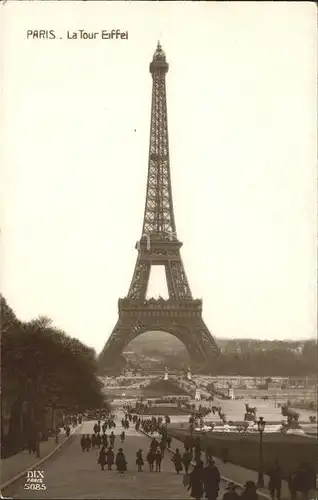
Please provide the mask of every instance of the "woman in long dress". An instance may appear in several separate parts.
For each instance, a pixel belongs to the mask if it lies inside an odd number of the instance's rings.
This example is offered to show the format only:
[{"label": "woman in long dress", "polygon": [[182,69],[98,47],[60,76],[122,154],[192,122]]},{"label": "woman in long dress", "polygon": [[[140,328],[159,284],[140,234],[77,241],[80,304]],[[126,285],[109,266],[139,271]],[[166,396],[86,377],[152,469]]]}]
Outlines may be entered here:
[{"label": "woman in long dress", "polygon": [[179,448],[176,448],[175,454],[174,455],[172,459],[171,459],[174,463],[175,469],[178,475],[183,469],[182,462],[182,457],[180,453]]},{"label": "woman in long dress", "polygon": [[127,469],[127,464],[125,456],[122,448],[119,448],[118,452],[116,456],[116,464],[117,470],[118,470],[120,475],[124,475],[123,474]]}]

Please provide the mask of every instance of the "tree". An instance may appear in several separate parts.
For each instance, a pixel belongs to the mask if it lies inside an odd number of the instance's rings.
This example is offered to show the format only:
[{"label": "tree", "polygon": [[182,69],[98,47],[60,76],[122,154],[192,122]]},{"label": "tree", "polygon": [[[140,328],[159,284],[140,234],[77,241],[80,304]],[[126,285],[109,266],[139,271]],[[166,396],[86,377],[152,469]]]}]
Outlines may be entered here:
[{"label": "tree", "polygon": [[[45,409],[49,407],[54,408],[60,408],[74,412],[82,412],[89,408],[101,408],[104,404],[104,397],[102,393],[102,385],[97,376],[97,369],[96,356],[94,350],[86,346],[76,339],[69,337],[62,331],[52,326],[52,322],[47,318],[41,317],[26,323],[20,322],[1,296],[2,324],[1,357],[2,403],[6,402],[5,407],[11,408],[11,419],[10,434],[17,436],[21,433],[17,427],[18,423],[14,423],[15,416],[21,414],[23,406],[27,405],[28,411],[28,420],[27,427],[35,426],[39,427],[43,425]],[[24,429],[22,434],[28,431]]]}]

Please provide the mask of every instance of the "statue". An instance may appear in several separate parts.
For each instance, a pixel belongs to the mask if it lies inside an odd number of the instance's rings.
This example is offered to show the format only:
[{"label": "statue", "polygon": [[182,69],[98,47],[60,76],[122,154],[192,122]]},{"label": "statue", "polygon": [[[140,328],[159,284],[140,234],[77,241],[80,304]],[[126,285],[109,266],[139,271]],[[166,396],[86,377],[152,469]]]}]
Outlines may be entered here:
[{"label": "statue", "polygon": [[190,365],[188,368],[187,377],[188,380],[192,380],[192,377]]},{"label": "statue", "polygon": [[195,401],[201,401],[201,393],[200,389],[197,388],[195,392]]}]

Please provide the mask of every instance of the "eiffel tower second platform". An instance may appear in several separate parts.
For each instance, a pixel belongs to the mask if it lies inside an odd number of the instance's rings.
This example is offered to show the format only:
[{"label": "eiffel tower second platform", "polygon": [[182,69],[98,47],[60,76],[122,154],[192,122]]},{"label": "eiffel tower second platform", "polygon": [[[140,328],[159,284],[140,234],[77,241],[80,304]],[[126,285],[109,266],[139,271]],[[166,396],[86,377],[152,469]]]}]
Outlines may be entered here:
[{"label": "eiffel tower second platform", "polygon": [[[126,346],[139,335],[148,331],[164,331],[177,337],[185,346],[189,353],[193,369],[202,372],[209,373],[216,357],[220,352],[214,339],[202,319],[202,300],[193,299],[180,252],[182,244],[177,237],[174,215],[171,184],[167,118],[166,85],[165,78],[168,68],[165,54],[159,42],[149,67],[153,82],[152,95],[150,144],[148,167],[147,193],[141,239],[137,243],[138,256],[133,276],[127,297],[118,300],[118,310],[119,318],[99,358],[100,373],[112,372],[121,366],[121,354]],[[166,276],[169,299],[145,299],[152,265],[164,265]]]}]

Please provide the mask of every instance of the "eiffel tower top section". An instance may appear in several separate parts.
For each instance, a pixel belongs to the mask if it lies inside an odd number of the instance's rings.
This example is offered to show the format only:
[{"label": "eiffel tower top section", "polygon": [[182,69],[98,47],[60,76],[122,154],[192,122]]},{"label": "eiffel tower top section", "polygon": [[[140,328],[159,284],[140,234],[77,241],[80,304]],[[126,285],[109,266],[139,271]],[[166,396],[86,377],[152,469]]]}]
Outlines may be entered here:
[{"label": "eiffel tower top section", "polygon": [[152,241],[161,240],[177,240],[173,206],[171,184],[169,150],[167,115],[166,86],[165,77],[169,67],[166,61],[166,56],[159,41],[150,66],[153,81],[152,92],[151,119],[149,156],[148,165],[148,174],[146,200],[143,225],[142,236],[147,235]]},{"label": "eiffel tower top section", "polygon": [[168,71],[169,67],[168,63],[166,61],[166,56],[159,41],[158,40],[157,48],[153,56],[153,60],[150,64],[150,71],[152,74],[155,73],[156,69],[160,69],[164,71],[165,73]]}]

